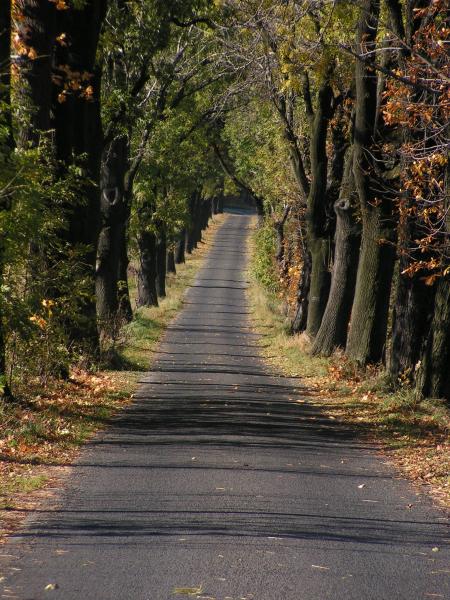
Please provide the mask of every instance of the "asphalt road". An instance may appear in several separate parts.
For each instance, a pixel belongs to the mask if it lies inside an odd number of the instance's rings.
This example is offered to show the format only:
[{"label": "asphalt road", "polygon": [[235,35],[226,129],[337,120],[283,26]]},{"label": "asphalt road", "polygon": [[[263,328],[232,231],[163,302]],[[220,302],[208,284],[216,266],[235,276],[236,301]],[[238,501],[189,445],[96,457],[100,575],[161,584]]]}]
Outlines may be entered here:
[{"label": "asphalt road", "polygon": [[145,375],[135,403],[87,447],[71,475],[68,486],[57,504],[32,515],[23,531],[0,549],[0,569],[6,578],[1,598],[84,600],[171,600],[193,598],[228,600],[410,600],[449,598],[450,555],[444,515],[390,470],[374,448],[355,439],[351,431],[328,420],[307,403],[308,395],[301,380],[289,380],[271,373],[259,356],[258,348],[266,342],[252,331],[246,295],[246,241],[250,223],[248,215],[231,215],[220,230],[203,269],[186,296],[185,307],[168,330],[151,371]]}]

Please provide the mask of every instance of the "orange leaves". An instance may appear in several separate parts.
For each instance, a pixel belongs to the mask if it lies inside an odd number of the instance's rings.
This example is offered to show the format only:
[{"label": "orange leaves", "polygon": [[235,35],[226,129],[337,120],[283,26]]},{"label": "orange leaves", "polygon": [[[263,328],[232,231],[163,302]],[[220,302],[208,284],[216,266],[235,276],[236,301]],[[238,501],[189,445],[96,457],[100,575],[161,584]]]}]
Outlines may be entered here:
[{"label": "orange leaves", "polygon": [[95,91],[93,86],[90,82],[93,76],[92,74],[85,71],[74,71],[67,65],[59,65],[58,72],[53,75],[52,80],[54,85],[63,88],[57,97],[58,102],[62,104],[68,100],[69,96],[75,96],[75,95],[88,101],[93,100]]},{"label": "orange leaves", "polygon": [[[450,117],[450,65],[447,52],[450,31],[446,17],[448,6],[446,0],[436,0],[425,8],[416,12],[418,17],[429,17],[421,22],[415,34],[409,58],[395,74],[423,86],[416,89],[392,78],[387,80],[384,96],[384,121],[389,127],[410,132],[398,150],[401,159],[400,188],[401,197],[397,201],[400,219],[399,238],[401,250],[404,256],[409,256],[411,263],[402,273],[411,277],[420,275],[424,284],[430,286],[446,273],[450,260],[448,241],[450,235],[447,211],[446,171],[448,163],[448,121]],[[409,240],[405,233],[411,224],[415,229],[415,239]]]},{"label": "orange leaves", "polygon": [[62,11],[71,9],[69,8],[71,7],[67,4],[66,0],[48,0],[51,2],[56,5],[55,6],[56,10]]},{"label": "orange leaves", "polygon": [[439,277],[436,273],[424,278],[424,281],[425,285],[430,286],[432,286],[438,278]]},{"label": "orange leaves", "polygon": [[47,325],[47,321],[42,317],[38,315],[32,315],[29,319],[31,322],[36,324],[39,328],[43,330],[45,329]]}]

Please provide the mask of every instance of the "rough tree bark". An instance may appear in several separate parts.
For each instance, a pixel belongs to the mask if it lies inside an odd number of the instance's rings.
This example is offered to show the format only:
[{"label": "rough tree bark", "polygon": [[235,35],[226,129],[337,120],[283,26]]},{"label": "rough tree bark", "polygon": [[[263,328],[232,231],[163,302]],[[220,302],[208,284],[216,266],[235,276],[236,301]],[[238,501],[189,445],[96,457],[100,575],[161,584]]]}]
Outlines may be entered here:
[{"label": "rough tree bark", "polygon": [[344,175],[339,198],[335,204],[335,209],[337,220],[335,242],[335,253],[330,293],[320,328],[315,339],[312,349],[312,354],[328,356],[338,347],[345,347],[349,320],[353,301],[361,235],[359,225],[356,218],[356,207],[358,200],[355,193],[353,170],[353,151],[349,149],[346,158]]},{"label": "rough tree bark", "polygon": [[128,148],[127,138],[123,136],[114,139],[105,151],[102,163],[101,182],[101,222],[97,254],[96,277],[96,288],[97,312],[100,329],[118,314],[119,304],[118,284],[119,280],[119,265],[121,260],[123,224],[126,219],[126,201],[123,184],[124,180],[124,172],[127,168]]},{"label": "rough tree bark", "polygon": [[186,229],[184,229],[179,233],[179,237],[176,245],[175,256],[175,260],[176,264],[181,264],[185,262],[186,235]]},{"label": "rough tree bark", "polygon": [[167,253],[167,247],[166,232],[163,224],[159,224],[156,248],[156,258],[157,270],[156,285],[158,297],[163,298],[166,296],[166,275]]},{"label": "rough tree bark", "polygon": [[89,101],[83,94],[74,92],[64,101],[60,100],[61,86],[54,86],[52,111],[54,116],[53,123],[57,158],[67,167],[75,161],[83,170],[84,185],[81,191],[83,201],[70,211],[67,216],[68,228],[63,234],[64,240],[72,247],[82,246],[86,250],[83,262],[85,266],[86,279],[92,283],[92,293],[86,299],[83,305],[83,326],[79,321],[70,328],[70,334],[73,340],[89,346],[94,353],[99,350],[99,339],[95,298],[95,274],[100,223],[100,169],[103,144],[103,135],[100,111],[100,94],[101,72],[96,60],[100,33],[106,10],[106,0],[89,0],[80,7],[58,12],[57,30],[65,32],[70,43],[65,47],[58,45],[56,60],[55,73],[63,82],[66,77],[67,66],[73,73],[87,73],[90,77],[91,92]]},{"label": "rough tree bark", "polygon": [[197,229],[198,225],[197,221],[198,217],[198,206],[200,199],[200,190],[195,190],[189,198],[188,205],[188,213],[189,211],[188,223],[185,236],[186,240],[185,250],[188,254],[192,253],[193,249],[197,247]]},{"label": "rough tree bark", "polygon": [[330,266],[332,259],[332,248],[334,232],[334,221],[329,220],[332,207],[327,181],[328,171],[328,162],[326,146],[329,123],[333,113],[333,93],[330,83],[330,79],[332,72],[332,65],[325,74],[317,96],[317,106],[314,112],[311,103],[306,103],[311,125],[310,153],[311,167],[311,183],[307,202],[306,221],[308,249],[311,255],[312,263],[307,323],[306,332],[313,339],[319,330],[328,298],[331,280]]},{"label": "rough tree bark", "polygon": [[[389,199],[377,197],[374,127],[376,121],[377,99],[377,76],[372,64],[375,59],[373,51],[364,61],[357,59],[355,69],[356,97],[354,143],[354,160],[353,164],[355,183],[361,206],[362,230],[362,240],[355,292],[346,351],[350,358],[361,364],[380,361],[383,357],[385,348],[390,292],[395,255],[393,243],[382,243],[382,239],[392,241],[392,232],[389,213],[392,207]],[[363,54],[375,50],[380,8],[380,0],[363,0],[357,31],[357,49]]]},{"label": "rough tree bark", "polygon": [[447,276],[438,281],[436,292],[432,319],[421,360],[418,373],[416,386],[419,396],[424,397],[441,398],[450,399],[450,280]]},{"label": "rough tree bark", "polygon": [[[450,401],[450,277],[446,275],[439,278],[436,287],[432,318],[422,356],[417,378],[416,389],[419,395],[423,397],[442,398]],[[450,163],[447,162],[445,178],[446,202],[446,226],[445,235],[450,238]],[[447,257],[447,268],[449,267]]]},{"label": "rough tree bark", "polygon": [[158,298],[156,286],[157,271],[156,254],[156,236],[151,232],[144,230],[139,233],[138,238],[139,259],[138,282],[138,287],[137,306],[158,306]]},{"label": "rough tree bark", "polygon": [[173,246],[172,247],[168,249],[167,256],[167,261],[166,268],[168,273],[176,274],[175,252]]},{"label": "rough tree bark", "polygon": [[424,340],[429,330],[432,314],[429,308],[433,306],[434,296],[434,287],[427,286],[417,277],[408,277],[401,272],[410,264],[402,254],[398,263],[398,280],[392,320],[392,334],[391,347],[388,367],[388,371],[394,382],[401,377],[402,381],[414,379],[415,373],[415,368],[420,358]]},{"label": "rough tree bark", "polygon": [[297,292],[297,303],[295,315],[291,325],[291,333],[294,334],[300,333],[306,330],[308,310],[312,263],[311,256],[305,243],[306,238],[306,234],[303,223],[299,220],[298,229],[298,244],[301,250],[303,262]]}]

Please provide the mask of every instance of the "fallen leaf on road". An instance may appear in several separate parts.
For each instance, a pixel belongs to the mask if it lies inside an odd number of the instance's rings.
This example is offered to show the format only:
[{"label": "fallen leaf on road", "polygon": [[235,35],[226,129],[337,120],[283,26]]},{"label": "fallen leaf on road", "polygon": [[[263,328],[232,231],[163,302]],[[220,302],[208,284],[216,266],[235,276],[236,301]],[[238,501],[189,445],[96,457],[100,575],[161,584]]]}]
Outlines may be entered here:
[{"label": "fallen leaf on road", "polygon": [[44,588],[46,591],[55,590],[59,588],[59,587],[57,583],[50,583]]},{"label": "fallen leaf on road", "polygon": [[201,586],[200,587],[196,587],[194,588],[190,587],[186,587],[174,588],[173,593],[174,594],[193,596],[197,596],[202,593],[203,590]]},{"label": "fallen leaf on road", "polygon": [[432,552],[439,552],[439,548],[437,547],[433,547],[432,550]]},{"label": "fallen leaf on road", "polygon": [[365,484],[362,484],[357,486],[359,487],[357,488],[361,489],[365,487]]}]

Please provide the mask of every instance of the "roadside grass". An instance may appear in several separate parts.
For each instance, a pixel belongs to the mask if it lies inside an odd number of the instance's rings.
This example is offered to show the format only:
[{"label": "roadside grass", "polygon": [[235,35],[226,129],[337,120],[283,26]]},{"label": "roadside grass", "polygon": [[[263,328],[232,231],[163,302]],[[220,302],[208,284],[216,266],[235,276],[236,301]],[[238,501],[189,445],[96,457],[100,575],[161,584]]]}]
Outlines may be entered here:
[{"label": "roadside grass", "polygon": [[[177,266],[177,275],[168,275],[167,288],[167,297],[161,300],[158,307],[137,309],[133,322],[123,328],[115,345],[115,370],[108,369],[91,372],[73,368],[68,381],[48,380],[45,388],[39,380],[27,381],[16,391],[18,403],[0,403],[0,512],[0,542],[5,534],[16,528],[19,521],[9,510],[18,510],[25,503],[29,507],[35,492],[41,489],[58,476],[61,467],[69,465],[73,462],[82,444],[107,425],[111,417],[122,408],[131,402],[140,374],[150,368],[153,355],[168,324],[183,305],[183,294],[200,268],[217,230],[227,215],[216,215],[204,235],[203,241],[191,255],[187,255],[185,264]],[[133,302],[136,291],[132,284],[131,294]],[[36,493],[36,504],[41,497]]]},{"label": "roadside grass", "polygon": [[347,360],[340,351],[328,358],[315,357],[310,354],[310,342],[306,334],[290,335],[287,312],[280,298],[264,289],[253,276],[251,266],[255,256],[255,241],[250,238],[250,278],[249,299],[254,312],[253,317],[255,329],[265,336],[267,346],[263,351],[267,362],[287,375],[303,378],[310,391],[309,402],[320,408],[331,417],[351,425],[364,436],[379,443],[382,451],[401,472],[405,476],[419,484],[426,485],[433,497],[446,506],[450,507],[450,408],[440,399],[418,399],[413,390],[405,385],[395,389],[380,366],[361,369]]}]

